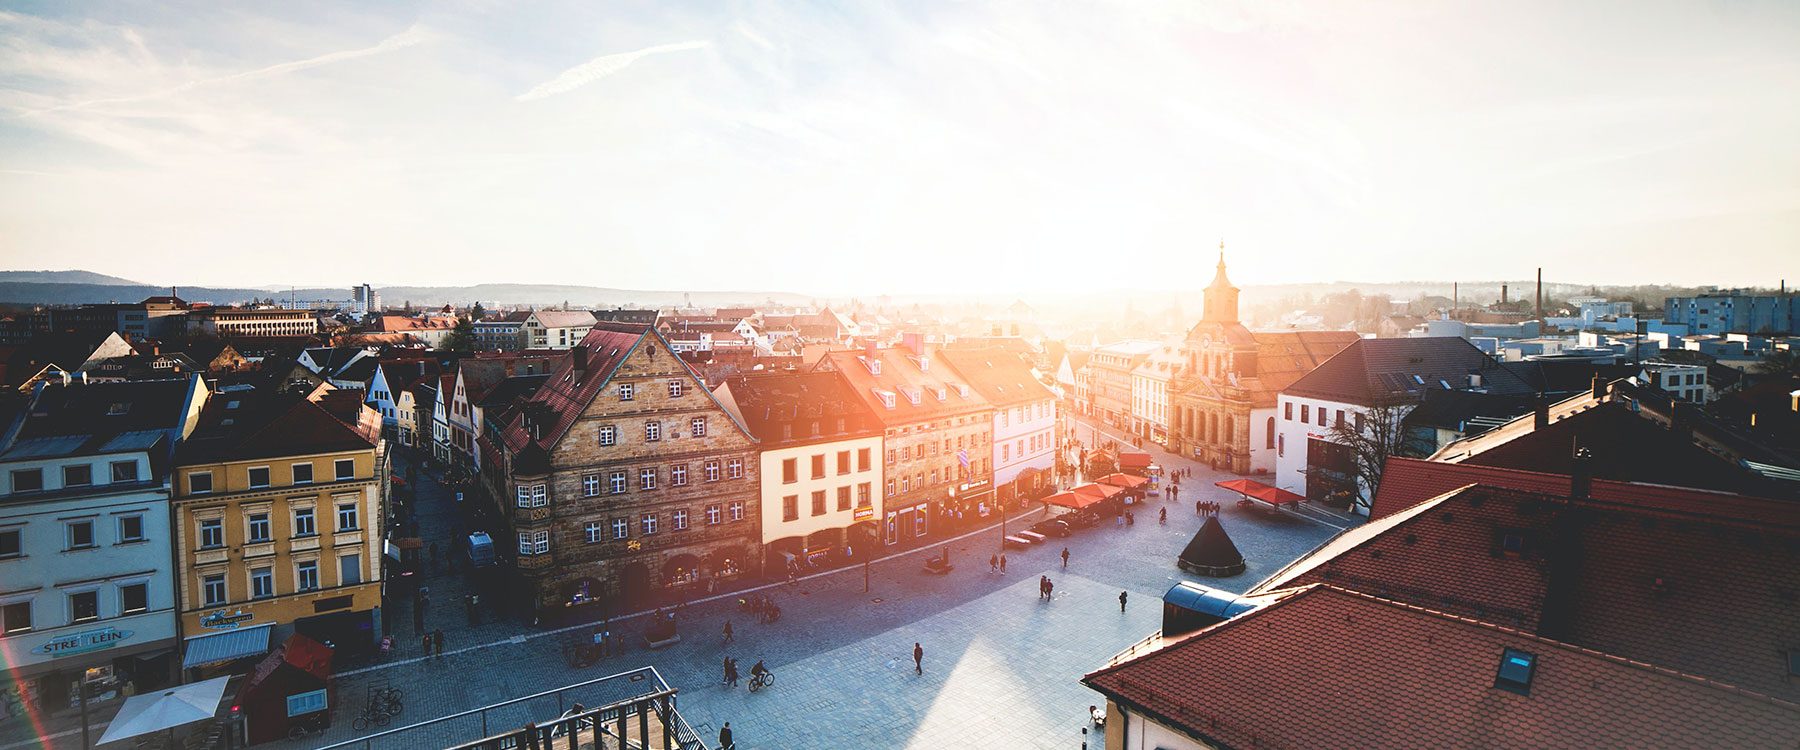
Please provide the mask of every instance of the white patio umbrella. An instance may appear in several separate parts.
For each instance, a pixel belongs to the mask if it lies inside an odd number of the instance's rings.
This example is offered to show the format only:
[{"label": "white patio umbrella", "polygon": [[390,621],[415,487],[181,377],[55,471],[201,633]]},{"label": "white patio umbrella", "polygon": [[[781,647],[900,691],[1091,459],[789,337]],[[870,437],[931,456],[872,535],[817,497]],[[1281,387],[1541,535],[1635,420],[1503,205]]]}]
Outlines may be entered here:
[{"label": "white patio umbrella", "polygon": [[169,729],[172,737],[174,727],[213,718],[216,714],[224,690],[230,676],[184,685],[163,691],[130,697],[123,705],[98,742],[103,744]]}]

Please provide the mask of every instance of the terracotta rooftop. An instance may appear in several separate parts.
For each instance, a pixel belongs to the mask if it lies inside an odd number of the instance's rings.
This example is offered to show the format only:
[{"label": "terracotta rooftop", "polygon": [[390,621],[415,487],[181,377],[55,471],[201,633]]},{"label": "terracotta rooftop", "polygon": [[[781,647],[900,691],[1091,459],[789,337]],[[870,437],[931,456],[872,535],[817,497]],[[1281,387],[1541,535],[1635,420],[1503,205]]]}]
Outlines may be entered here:
[{"label": "terracotta rooftop", "polygon": [[533,444],[542,449],[556,444],[600,392],[623,359],[648,336],[654,340],[655,333],[645,326],[614,323],[596,322],[580,343],[557,362],[545,384],[526,402],[525,410],[541,410],[542,425],[536,440],[529,434],[523,419],[515,420],[504,429],[502,435],[508,447],[516,453]]},{"label": "terracotta rooftop", "polygon": [[1800,685],[1788,680],[1785,652],[1796,647],[1794,581],[1800,581],[1800,513],[1785,503],[1710,492],[1596,482],[1600,497],[1580,499],[1487,486],[1460,488],[1347,531],[1252,589],[1253,593],[1319,582],[1516,628],[1577,645],[1677,669],[1790,700],[1800,699]]},{"label": "terracotta rooftop", "polygon": [[1535,388],[1505,366],[1460,337],[1427,337],[1423,338],[1360,339],[1292,383],[1284,392],[1289,395],[1324,399],[1344,403],[1371,404],[1379,397],[1396,396],[1416,397],[1425,390],[1433,388],[1455,389],[1471,387],[1471,375],[1481,375],[1483,387],[1494,393],[1509,394],[1531,394]]},{"label": "terracotta rooftop", "polygon": [[[925,346],[923,358],[904,348],[877,348],[872,358],[867,350],[835,351],[824,354],[816,367],[838,371],[854,392],[886,426],[894,426],[989,409],[986,399],[944,360],[937,349]],[[870,363],[875,363],[879,373],[871,370]],[[966,388],[967,393],[957,389],[958,384]],[[886,402],[880,394],[891,394]],[[926,364],[923,370],[919,364],[921,360]]]},{"label": "terracotta rooftop", "polygon": [[[1507,628],[1326,585],[1314,585],[1138,657],[1085,676],[1083,683],[1126,705],[1216,746],[1234,748],[1449,748],[1504,747],[1566,749],[1679,747],[1792,748],[1800,741],[1800,705],[1747,690]],[[1498,686],[1501,663],[1511,650],[1531,656],[1529,684],[1521,693]]]},{"label": "terracotta rooftop", "polygon": [[1054,400],[1054,395],[1038,381],[1033,372],[1032,366],[1016,353],[1003,348],[962,350],[958,349],[944,349],[939,351],[939,356],[954,368],[972,388],[995,407],[1008,407]]}]

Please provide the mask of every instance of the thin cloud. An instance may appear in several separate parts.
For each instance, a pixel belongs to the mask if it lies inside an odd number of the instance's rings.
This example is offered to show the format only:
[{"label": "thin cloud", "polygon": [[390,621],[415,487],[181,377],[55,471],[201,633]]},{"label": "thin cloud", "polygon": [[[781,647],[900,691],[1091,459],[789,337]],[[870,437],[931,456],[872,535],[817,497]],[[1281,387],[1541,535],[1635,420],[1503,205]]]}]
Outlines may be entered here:
[{"label": "thin cloud", "polygon": [[705,41],[690,41],[678,43],[659,45],[634,51],[601,56],[564,71],[555,78],[539,85],[516,97],[517,101],[534,101],[570,91],[595,82],[621,71],[643,57],[657,54],[705,48],[710,44]]},{"label": "thin cloud", "polygon": [[[21,116],[30,117],[59,111],[84,109],[99,105],[129,103],[163,98],[201,88],[267,78],[359,58],[382,54],[410,47],[426,41],[427,35],[416,26],[399,34],[386,38],[376,45],[358,49],[335,52],[307,59],[282,63],[259,69],[185,83],[161,90],[128,96],[92,99],[26,112]],[[127,37],[135,40],[135,34]]]}]

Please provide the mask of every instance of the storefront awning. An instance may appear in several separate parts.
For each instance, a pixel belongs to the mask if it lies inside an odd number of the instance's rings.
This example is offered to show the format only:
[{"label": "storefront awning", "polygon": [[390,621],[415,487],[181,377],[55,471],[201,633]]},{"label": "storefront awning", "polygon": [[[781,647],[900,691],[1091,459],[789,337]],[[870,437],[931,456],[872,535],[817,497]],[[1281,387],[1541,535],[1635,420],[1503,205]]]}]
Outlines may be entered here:
[{"label": "storefront awning", "polygon": [[266,654],[270,649],[273,624],[256,626],[190,638],[184,644],[183,669],[196,668]]}]

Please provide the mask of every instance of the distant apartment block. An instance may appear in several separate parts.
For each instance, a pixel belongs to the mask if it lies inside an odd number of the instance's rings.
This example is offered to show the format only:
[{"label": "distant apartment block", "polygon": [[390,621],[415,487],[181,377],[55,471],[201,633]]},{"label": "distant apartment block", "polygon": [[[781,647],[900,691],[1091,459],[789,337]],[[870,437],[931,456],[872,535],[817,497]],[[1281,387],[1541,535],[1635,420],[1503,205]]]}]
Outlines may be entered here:
[{"label": "distant apartment block", "polygon": [[1792,335],[1800,331],[1800,303],[1792,296],[1753,296],[1740,291],[1705,294],[1697,297],[1671,297],[1666,299],[1664,319],[1667,323],[1687,325],[1688,334],[1697,335],[1731,333],[1774,334]]}]

